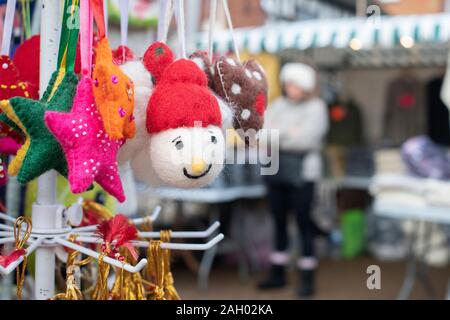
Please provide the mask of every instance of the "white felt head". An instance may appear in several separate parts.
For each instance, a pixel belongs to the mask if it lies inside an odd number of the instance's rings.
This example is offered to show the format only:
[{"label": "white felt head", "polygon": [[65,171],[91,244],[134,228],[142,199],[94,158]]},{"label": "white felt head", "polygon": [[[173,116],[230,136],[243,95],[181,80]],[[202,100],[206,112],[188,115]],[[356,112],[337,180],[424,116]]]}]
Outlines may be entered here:
[{"label": "white felt head", "polygon": [[165,185],[160,181],[153,169],[152,165],[150,164],[149,153],[149,138],[148,141],[144,142],[140,150],[136,152],[135,156],[130,160],[130,164],[133,171],[134,176],[137,181],[143,182],[153,187],[157,187]]},{"label": "white felt head", "polygon": [[218,176],[222,169],[225,155],[225,140],[221,128],[214,126],[210,126],[206,128],[198,127],[189,128],[185,127],[167,130],[151,135],[149,148],[150,158],[153,171],[164,184],[174,187],[185,188],[193,188],[205,186],[210,183]]},{"label": "white felt head", "polygon": [[146,69],[141,60],[132,60],[120,65],[120,69],[131,79],[136,87],[153,87],[150,72]]},{"label": "white felt head", "polygon": [[119,164],[123,164],[135,156],[137,152],[143,148],[143,145],[149,138],[146,128],[146,110],[153,88],[150,74],[139,59],[135,61],[129,61],[120,66],[121,70],[134,82],[134,113],[136,128],[136,133],[134,138],[126,140],[125,144],[119,149],[118,160]]}]

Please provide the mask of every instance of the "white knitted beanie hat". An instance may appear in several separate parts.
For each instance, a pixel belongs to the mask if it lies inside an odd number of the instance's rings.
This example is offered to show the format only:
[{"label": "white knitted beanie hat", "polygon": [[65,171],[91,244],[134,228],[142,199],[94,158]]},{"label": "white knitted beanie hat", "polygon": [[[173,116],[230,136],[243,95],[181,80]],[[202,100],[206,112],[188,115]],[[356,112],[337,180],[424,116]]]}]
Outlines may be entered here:
[{"label": "white knitted beanie hat", "polygon": [[313,91],[316,86],[316,74],[315,70],[311,67],[305,64],[301,63],[286,63],[282,68],[280,75],[280,79],[282,83],[290,82],[296,85],[306,91]]}]

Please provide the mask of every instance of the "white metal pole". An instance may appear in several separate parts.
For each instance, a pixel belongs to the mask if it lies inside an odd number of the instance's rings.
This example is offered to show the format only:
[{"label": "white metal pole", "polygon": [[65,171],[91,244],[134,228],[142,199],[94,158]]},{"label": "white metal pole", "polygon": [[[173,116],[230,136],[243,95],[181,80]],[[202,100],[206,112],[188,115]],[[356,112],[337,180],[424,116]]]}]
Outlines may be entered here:
[{"label": "white metal pole", "polygon": [[[50,0],[42,0],[41,14],[40,63],[40,95],[42,95],[49,82],[52,73],[56,70],[60,30],[60,1]],[[53,170],[42,175],[38,180],[37,202],[33,204],[32,216],[33,226],[34,229],[56,229],[56,214],[58,207],[56,204],[56,172]],[[55,247],[41,247],[36,250],[35,281],[35,299],[40,300],[48,299],[54,295],[55,287]]]}]

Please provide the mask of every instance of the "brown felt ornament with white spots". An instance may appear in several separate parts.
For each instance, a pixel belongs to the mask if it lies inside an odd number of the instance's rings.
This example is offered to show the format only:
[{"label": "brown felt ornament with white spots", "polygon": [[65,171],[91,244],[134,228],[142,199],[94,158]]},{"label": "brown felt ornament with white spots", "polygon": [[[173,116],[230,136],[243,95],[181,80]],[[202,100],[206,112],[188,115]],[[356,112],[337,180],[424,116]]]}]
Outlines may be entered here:
[{"label": "brown felt ornament with white spots", "polygon": [[214,64],[211,72],[214,91],[230,105],[234,111],[234,128],[246,131],[250,129],[258,131],[262,128],[264,120],[264,114],[267,104],[267,94],[268,86],[266,76],[263,69],[252,59],[241,64],[232,58],[224,57],[220,57]]},{"label": "brown felt ornament with white spots", "polygon": [[[268,90],[268,85],[265,73],[261,66],[254,60],[245,61],[243,64],[230,57],[221,57],[212,64],[206,52],[196,52],[190,56],[190,59],[196,63],[205,73],[208,79],[208,84],[217,96],[223,115],[227,113],[226,106],[232,110],[227,112],[232,114],[232,126],[244,139],[246,132],[251,138],[252,134],[251,129],[255,135],[262,128],[264,120],[264,114],[267,106]],[[224,116],[224,120],[228,117]]]}]

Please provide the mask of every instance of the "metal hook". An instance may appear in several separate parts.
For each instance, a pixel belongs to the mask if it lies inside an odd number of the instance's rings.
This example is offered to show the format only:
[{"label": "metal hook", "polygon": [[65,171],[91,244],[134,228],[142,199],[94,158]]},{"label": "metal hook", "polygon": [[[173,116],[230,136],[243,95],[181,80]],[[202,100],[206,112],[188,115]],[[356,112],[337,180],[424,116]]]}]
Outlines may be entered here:
[{"label": "metal hook", "polygon": [[[71,233],[74,233],[91,232],[95,231],[97,229],[98,225],[92,225],[88,226],[75,228],[73,228]],[[157,206],[153,211],[149,219],[153,222],[157,220],[161,211],[161,207]],[[148,217],[143,217],[145,218],[140,218],[132,219],[133,224],[137,225],[141,225],[147,221]]]},{"label": "metal hook", "polygon": [[[171,232],[171,238],[206,238],[208,237],[215,231],[220,227],[220,222],[216,221],[207,229],[203,231],[177,231]],[[138,237],[149,238],[159,238],[160,236],[160,232],[156,232],[154,231],[152,232],[140,232],[138,233]]]},{"label": "metal hook", "polygon": [[[135,273],[140,272],[144,268],[147,263],[147,259],[143,259],[138,262],[135,266],[133,266],[127,263],[124,263],[116,259],[105,256],[103,257],[103,261],[118,268],[122,268],[128,272]],[[101,254],[93,250],[86,248],[75,243],[69,241],[62,238],[56,238],[55,241],[63,246],[67,247],[80,252],[84,254],[92,257],[98,260],[100,258]],[[81,241],[81,240],[77,238],[77,241]]]},{"label": "metal hook", "polygon": [[[219,234],[208,242],[203,244],[185,243],[164,243],[166,242],[161,243],[161,248],[175,250],[196,250],[203,251],[207,250],[219,242],[224,238],[224,234]],[[92,243],[101,244],[102,240],[98,238],[92,237],[85,237],[81,236],[77,237],[77,241],[88,243]],[[131,241],[131,245],[139,247],[149,247],[149,241],[142,241],[137,240]]]},{"label": "metal hook", "polygon": [[[23,256],[21,256],[15,261],[10,264],[5,268],[1,266],[0,267],[0,273],[4,275],[6,275],[12,272],[19,264],[23,262]],[[26,253],[25,255],[28,256],[40,246],[45,239],[44,238],[41,238],[37,239],[29,240],[27,241],[32,243],[25,249]],[[6,239],[8,238],[3,238],[5,239],[0,239],[0,241]],[[16,242],[15,241],[14,237],[12,242]]]}]

